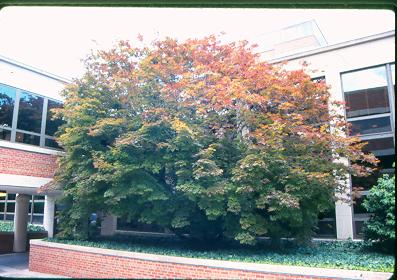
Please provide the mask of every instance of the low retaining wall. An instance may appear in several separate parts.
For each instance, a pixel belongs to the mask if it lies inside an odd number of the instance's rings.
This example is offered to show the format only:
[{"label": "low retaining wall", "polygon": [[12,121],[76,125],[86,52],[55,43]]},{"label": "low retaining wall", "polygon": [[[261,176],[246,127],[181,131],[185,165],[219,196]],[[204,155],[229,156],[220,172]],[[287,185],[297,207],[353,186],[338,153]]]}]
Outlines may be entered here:
[{"label": "low retaining wall", "polygon": [[383,273],[346,270],[316,268],[261,264],[189,258],[130,252],[48,242],[40,240],[30,240],[29,270],[38,272],[61,275],[76,278],[159,278],[163,279],[180,278],[201,279],[205,278],[220,279],[374,279],[389,279],[392,273]]}]

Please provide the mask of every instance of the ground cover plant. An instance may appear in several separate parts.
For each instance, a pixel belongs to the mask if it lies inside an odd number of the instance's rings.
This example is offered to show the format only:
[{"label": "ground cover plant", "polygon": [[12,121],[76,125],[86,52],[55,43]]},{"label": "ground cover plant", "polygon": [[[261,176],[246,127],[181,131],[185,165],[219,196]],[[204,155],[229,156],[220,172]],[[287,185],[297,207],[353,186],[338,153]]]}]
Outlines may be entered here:
[{"label": "ground cover plant", "polygon": [[[113,50],[96,52],[86,60],[87,71],[84,77],[75,81],[64,90],[65,104],[56,114],[65,121],[57,135],[57,140],[66,152],[60,159],[56,182],[64,188],[63,210],[60,214],[60,237],[82,239],[90,238],[89,218],[91,213],[112,214],[142,223],[159,225],[183,237],[185,233],[199,243],[206,244],[223,239],[234,239],[243,244],[255,244],[259,236],[267,236],[276,241],[283,237],[294,237],[299,242],[307,242],[311,238],[319,213],[326,211],[334,204],[335,191],[339,200],[347,187],[348,174],[364,176],[371,170],[357,163],[376,163],[375,157],[362,152],[363,144],[358,137],[346,137],[347,124],[344,118],[342,104],[330,101],[327,85],[313,82],[303,69],[296,71],[287,71],[262,61],[247,42],[222,44],[214,35],[203,39],[194,39],[181,42],[168,38],[143,47],[132,47],[129,42],[121,41]],[[358,164],[346,165],[346,158]]]},{"label": "ground cover plant", "polygon": [[369,247],[363,242],[347,242],[329,241],[315,242],[309,247],[296,246],[290,242],[283,244],[277,248],[272,247],[269,242],[263,240],[258,242],[255,246],[248,247],[229,242],[225,243],[221,242],[210,248],[199,248],[193,243],[168,237],[166,238],[141,237],[127,238],[121,236],[111,239],[96,239],[89,241],[57,239],[49,239],[49,241],[85,246],[130,251],[175,256],[249,262],[260,263],[333,268],[373,271],[393,272],[394,264],[394,256],[371,251]]},{"label": "ground cover plant", "polygon": [[[0,221],[0,232],[13,232],[13,222],[11,221]],[[28,232],[40,232],[45,231],[44,227],[39,225],[34,225],[29,223],[28,226]]]}]

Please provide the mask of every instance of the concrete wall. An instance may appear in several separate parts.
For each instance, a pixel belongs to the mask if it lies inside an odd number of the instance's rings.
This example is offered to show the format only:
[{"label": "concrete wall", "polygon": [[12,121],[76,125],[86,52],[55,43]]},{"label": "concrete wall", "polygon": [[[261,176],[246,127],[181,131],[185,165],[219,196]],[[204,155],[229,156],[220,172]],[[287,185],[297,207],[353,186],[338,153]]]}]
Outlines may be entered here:
[{"label": "concrete wall", "polygon": [[2,60],[0,60],[0,83],[6,84],[15,87],[51,98],[59,100],[63,100],[59,93],[64,87],[66,83],[51,78],[46,76],[27,69],[22,68]]},{"label": "concrete wall", "polygon": [[313,77],[326,76],[326,83],[331,86],[330,92],[333,99],[343,101],[343,93],[341,87],[340,73],[352,70],[394,62],[395,60],[395,36],[390,37],[346,47],[296,58],[291,57],[286,59],[287,63],[284,69],[291,70],[300,69],[303,62],[307,62],[309,65],[307,68],[309,74]]}]

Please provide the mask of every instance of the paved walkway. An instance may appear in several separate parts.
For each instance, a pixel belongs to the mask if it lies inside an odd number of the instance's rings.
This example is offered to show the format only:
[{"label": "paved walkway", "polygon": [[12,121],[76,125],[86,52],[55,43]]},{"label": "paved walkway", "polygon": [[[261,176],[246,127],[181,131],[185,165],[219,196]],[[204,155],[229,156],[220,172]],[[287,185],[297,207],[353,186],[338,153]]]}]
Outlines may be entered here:
[{"label": "paved walkway", "polygon": [[28,270],[28,253],[14,253],[12,254],[6,254],[0,255],[0,278],[4,277],[21,278],[66,278],[61,276],[41,273],[36,272],[32,272]]}]

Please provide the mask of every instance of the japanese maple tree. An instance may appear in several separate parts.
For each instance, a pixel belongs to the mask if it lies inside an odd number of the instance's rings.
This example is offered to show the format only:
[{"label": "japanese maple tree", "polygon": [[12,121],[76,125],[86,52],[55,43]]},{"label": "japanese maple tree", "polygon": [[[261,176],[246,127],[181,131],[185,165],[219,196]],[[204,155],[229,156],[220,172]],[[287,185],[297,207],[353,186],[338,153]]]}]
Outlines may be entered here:
[{"label": "japanese maple tree", "polygon": [[[365,176],[370,170],[359,163],[376,163],[376,158],[362,152],[363,143],[356,137],[346,137],[347,125],[342,115],[338,115],[342,105],[331,101],[327,86],[323,83],[314,83],[304,70],[288,71],[260,60],[259,56],[247,42],[223,44],[214,36],[180,42],[170,38],[157,41],[147,47],[135,47],[125,40],[109,51],[99,51],[88,58],[86,75],[64,89],[65,104],[57,113],[67,121],[58,134],[58,141],[65,150],[56,179],[64,188],[64,209],[61,214],[61,235],[88,238],[88,216],[93,212],[110,213],[140,222],[159,225],[178,234],[187,233],[198,240],[215,240],[219,238],[232,238],[246,244],[254,244],[258,236],[268,236],[272,238],[293,237],[305,242],[311,237],[319,214],[332,206],[336,194],[345,192],[347,175]],[[347,159],[358,164],[346,165],[342,159]]]}]

